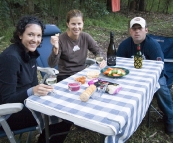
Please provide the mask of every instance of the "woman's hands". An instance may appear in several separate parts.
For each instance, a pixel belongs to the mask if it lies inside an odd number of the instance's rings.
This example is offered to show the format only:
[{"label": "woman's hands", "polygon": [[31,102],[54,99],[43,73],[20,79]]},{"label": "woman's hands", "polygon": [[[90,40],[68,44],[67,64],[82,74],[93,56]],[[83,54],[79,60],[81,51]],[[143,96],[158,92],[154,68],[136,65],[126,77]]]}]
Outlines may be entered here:
[{"label": "woman's hands", "polygon": [[42,95],[43,96],[48,94],[48,93],[53,91],[53,87],[48,85],[43,84],[39,84],[39,85],[33,87],[33,91],[34,95]]},{"label": "woman's hands", "polygon": [[59,34],[55,34],[55,36],[51,36],[51,40],[50,41],[54,48],[53,49],[54,54],[57,55],[59,50]]}]

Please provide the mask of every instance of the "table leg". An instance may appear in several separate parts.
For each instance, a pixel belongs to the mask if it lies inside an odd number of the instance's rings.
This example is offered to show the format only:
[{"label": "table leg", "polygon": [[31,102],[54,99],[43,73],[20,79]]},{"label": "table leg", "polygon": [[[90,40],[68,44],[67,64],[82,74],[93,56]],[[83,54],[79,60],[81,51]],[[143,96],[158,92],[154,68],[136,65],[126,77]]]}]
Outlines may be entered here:
[{"label": "table leg", "polygon": [[151,106],[151,102],[148,109],[148,115],[147,119],[148,117],[147,124],[148,129],[150,126],[150,114]]},{"label": "table leg", "polygon": [[106,136],[102,134],[100,134],[100,143],[104,143],[105,139]]},{"label": "table leg", "polygon": [[45,135],[46,143],[49,143],[49,116],[44,114],[44,118],[45,126]]}]

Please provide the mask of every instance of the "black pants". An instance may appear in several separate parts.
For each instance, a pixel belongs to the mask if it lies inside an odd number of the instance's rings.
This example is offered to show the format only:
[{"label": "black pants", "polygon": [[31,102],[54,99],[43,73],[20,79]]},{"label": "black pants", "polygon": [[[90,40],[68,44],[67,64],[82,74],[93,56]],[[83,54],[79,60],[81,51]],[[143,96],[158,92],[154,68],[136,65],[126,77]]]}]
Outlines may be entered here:
[{"label": "black pants", "polygon": [[[28,108],[24,107],[20,112],[12,114],[7,120],[7,122],[12,130],[17,130],[33,126],[37,126],[38,125],[30,110]],[[70,122],[63,122],[65,121],[56,124],[50,125],[49,126],[50,135],[57,133],[68,131],[70,130],[72,123]],[[63,143],[67,135],[67,134],[64,135],[56,136],[51,139],[50,142],[51,143]],[[38,140],[38,143],[45,143],[45,131],[44,129]],[[1,127],[0,127],[1,130],[3,128]]]},{"label": "black pants", "polygon": [[[72,123],[70,122],[62,121],[62,122],[55,124],[49,125],[49,134],[51,135],[64,132],[69,131],[70,131],[70,130]],[[60,135],[52,137],[49,142],[52,143],[63,143],[66,138],[67,134],[62,134],[64,135]],[[43,130],[43,131],[39,138],[37,143],[43,143],[47,142],[45,140],[45,130]]]}]

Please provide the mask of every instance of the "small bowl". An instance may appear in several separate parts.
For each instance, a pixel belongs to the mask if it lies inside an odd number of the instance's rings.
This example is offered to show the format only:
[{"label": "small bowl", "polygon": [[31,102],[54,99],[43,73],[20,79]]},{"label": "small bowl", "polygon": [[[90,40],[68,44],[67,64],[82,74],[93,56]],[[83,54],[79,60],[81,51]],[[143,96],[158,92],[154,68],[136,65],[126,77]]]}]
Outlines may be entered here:
[{"label": "small bowl", "polygon": [[80,82],[70,82],[72,83],[68,83],[68,87],[69,91],[78,91],[80,88],[80,84],[81,86]]},{"label": "small bowl", "polygon": [[86,77],[84,76],[79,76],[81,77],[77,77],[76,76],[75,81],[82,83],[80,84],[85,84],[86,80]]},{"label": "small bowl", "polygon": [[94,79],[99,77],[100,71],[95,70],[87,72],[87,74],[86,74],[89,79]]}]

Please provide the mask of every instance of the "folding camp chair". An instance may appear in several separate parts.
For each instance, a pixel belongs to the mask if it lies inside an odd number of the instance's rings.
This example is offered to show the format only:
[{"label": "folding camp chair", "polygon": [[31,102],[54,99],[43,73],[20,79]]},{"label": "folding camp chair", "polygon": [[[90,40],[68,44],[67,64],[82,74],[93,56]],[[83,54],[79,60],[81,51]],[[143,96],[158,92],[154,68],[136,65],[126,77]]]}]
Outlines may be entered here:
[{"label": "folding camp chair", "polygon": [[167,37],[161,36],[150,34],[149,35],[149,36],[156,40],[161,46],[162,50],[164,54],[164,65],[165,75],[167,79],[167,84],[168,86],[172,84],[173,82],[173,67],[172,69],[173,65],[173,37]]},{"label": "folding camp chair", "polygon": [[[46,26],[44,27],[46,27],[44,31],[42,44],[40,48],[37,48],[37,49],[40,54],[40,55],[37,59],[37,63],[39,67],[49,67],[48,62],[48,58],[51,53],[52,49],[52,43],[51,45],[50,40],[51,36],[55,36],[54,35],[62,32],[60,30],[56,25],[52,24],[46,24]],[[42,77],[44,77],[45,73],[41,72]],[[58,67],[56,66],[55,68],[57,69]]]},{"label": "folding camp chair", "polygon": [[4,104],[0,105],[0,124],[3,126],[1,127],[5,130],[0,130],[0,138],[4,137],[8,137],[8,138],[10,142],[11,143],[16,143],[16,141],[14,135],[18,135],[19,133],[18,143],[22,142],[21,141],[22,134],[28,132],[28,137],[26,141],[26,143],[30,143],[31,141],[32,135],[32,131],[35,131],[39,128],[36,126],[30,127],[18,130],[14,130],[12,131],[9,126],[7,122],[6,123],[5,115],[11,114],[21,111],[23,107],[23,104],[21,103],[10,103],[8,104]]},{"label": "folding camp chair", "polygon": [[[165,76],[167,80],[167,84],[170,88],[173,83],[173,37],[168,37],[157,35],[151,34],[147,34],[151,37],[157,41],[160,45],[164,54],[164,68]],[[152,109],[158,113],[161,118],[162,118],[162,116],[159,111],[156,110],[153,105],[150,105],[148,112],[148,128],[150,125],[150,115],[151,109]]]}]

